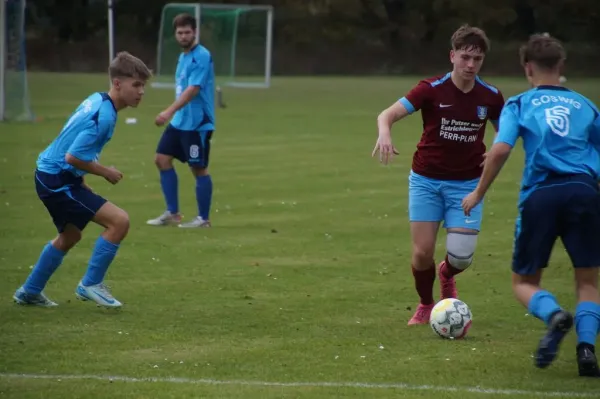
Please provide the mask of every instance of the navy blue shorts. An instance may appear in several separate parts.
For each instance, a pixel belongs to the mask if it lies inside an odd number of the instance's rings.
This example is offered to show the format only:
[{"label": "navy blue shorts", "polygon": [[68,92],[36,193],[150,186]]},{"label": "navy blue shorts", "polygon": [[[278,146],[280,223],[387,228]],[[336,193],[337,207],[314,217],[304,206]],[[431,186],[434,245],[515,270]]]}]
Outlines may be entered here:
[{"label": "navy blue shorts", "polygon": [[207,168],[209,163],[210,143],[212,135],[212,131],[198,132],[200,131],[187,131],[174,128],[170,123],[165,129],[158,145],[156,153],[172,156],[182,162],[187,163],[192,167]]},{"label": "navy blue shorts", "polygon": [[72,224],[80,230],[83,230],[86,226],[94,217],[97,211],[108,201],[102,197],[83,187],[83,179],[65,171],[59,174],[50,174],[36,170],[35,175],[35,181],[37,194],[47,209],[59,233],[63,232],[67,224]]},{"label": "navy blue shorts", "polygon": [[600,267],[600,196],[597,182],[588,175],[552,176],[538,186],[523,203],[516,225],[512,268],[515,273],[521,275],[532,275],[547,266],[556,239],[560,237],[574,267]]}]

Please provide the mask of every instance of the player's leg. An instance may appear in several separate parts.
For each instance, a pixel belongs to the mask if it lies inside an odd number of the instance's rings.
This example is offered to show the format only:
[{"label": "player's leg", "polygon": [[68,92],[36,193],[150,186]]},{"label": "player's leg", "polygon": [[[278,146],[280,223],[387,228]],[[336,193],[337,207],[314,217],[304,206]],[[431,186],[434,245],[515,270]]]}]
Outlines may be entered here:
[{"label": "player's leg", "polygon": [[61,264],[66,253],[81,240],[81,229],[69,222],[71,214],[79,212],[80,205],[73,202],[66,191],[62,189],[64,184],[57,175],[50,175],[36,171],[35,178],[36,190],[40,199],[44,204],[54,223],[59,233],[55,239],[45,245],[32,271],[23,285],[15,293],[13,297],[16,303],[43,306],[56,306],[57,304],[46,297],[43,291],[48,281]]},{"label": "player's leg", "polygon": [[57,237],[44,246],[32,271],[23,285],[15,292],[14,299],[18,304],[43,306],[44,307],[57,306],[57,304],[46,297],[43,291],[48,281],[61,264],[67,252],[79,242],[81,238],[81,231],[76,227],[68,223]]},{"label": "player's leg", "polygon": [[469,217],[465,216],[461,205],[464,197],[474,190],[478,182],[478,178],[467,181],[444,181],[442,188],[442,193],[445,205],[444,214],[444,226],[447,230],[445,259],[440,263],[438,272],[440,281],[441,298],[459,298],[454,277],[467,269],[472,263],[483,216],[483,202],[479,203],[476,207],[472,209]]},{"label": "player's leg", "polygon": [[76,198],[95,212],[89,219],[104,227],[104,231],[96,241],[88,265],[86,273],[76,288],[76,294],[79,299],[86,300],[92,300],[99,305],[109,307],[120,307],[121,303],[114,298],[103,282],[107,271],[117,253],[121,242],[128,233],[130,222],[126,212],[113,204],[92,193],[83,194]]},{"label": "player's leg", "polygon": [[114,298],[104,283],[104,278],[109,267],[116,255],[122,241],[128,233],[130,221],[126,212],[110,202],[105,202],[96,212],[92,220],[106,229],[97,240],[94,247],[88,266],[86,273],[79,284],[76,290],[76,294],[79,299],[86,300],[91,300],[102,306],[111,307],[120,307],[121,303]]},{"label": "player's leg", "polygon": [[208,167],[210,150],[210,143],[212,132],[185,132],[183,145],[188,155],[187,161],[194,176],[196,181],[195,189],[198,211],[198,216],[189,222],[181,224],[179,227],[186,228],[211,227],[210,216],[210,211],[212,200],[213,186],[212,179],[208,171]]},{"label": "player's leg", "polygon": [[146,224],[157,226],[162,226],[172,224],[178,224],[181,220],[181,216],[179,211],[178,192],[178,177],[173,164],[173,159],[176,158],[183,161],[183,156],[180,143],[180,135],[183,133],[169,125],[165,129],[157,147],[155,158],[155,163],[159,171],[161,187],[166,204],[167,210],[162,214],[156,218],[148,220]]},{"label": "player's leg", "polygon": [[440,223],[443,217],[443,206],[442,199],[439,193],[439,183],[435,180],[424,177],[411,172],[409,179],[409,215],[412,243],[412,249],[411,266],[416,288],[420,301],[414,314],[408,323],[409,325],[418,324],[427,324],[434,305],[433,292],[433,287],[436,271],[434,257],[436,239]]},{"label": "player's leg", "polygon": [[544,368],[549,366],[557,356],[560,344],[572,326],[573,322],[572,316],[561,308],[556,299],[550,292],[541,288],[540,283],[543,269],[547,266],[554,244],[559,233],[558,221],[561,204],[560,189],[543,188],[534,191],[524,203],[516,223],[513,259],[512,265],[513,273],[512,284],[514,295],[528,310],[530,314],[542,321],[547,327],[547,331],[539,343],[534,360],[537,367]]},{"label": "player's leg", "polygon": [[600,329],[600,295],[598,291],[598,278],[600,263],[600,248],[598,244],[600,240],[600,198],[597,192],[597,186],[593,180],[584,178],[572,178],[579,182],[567,185],[570,189],[570,196],[563,209],[562,215],[561,238],[575,269],[575,277],[578,302],[575,314],[575,322],[578,339],[577,348],[577,358],[580,376],[600,377],[600,372],[595,352],[596,339]]},{"label": "player's leg", "polygon": [[579,268],[575,269],[575,276],[578,299],[578,303],[575,314],[575,323],[578,340],[576,349],[579,372],[579,376],[600,377],[600,370],[596,354],[596,343],[597,337],[600,332],[600,296],[598,290],[598,281],[599,267]]}]

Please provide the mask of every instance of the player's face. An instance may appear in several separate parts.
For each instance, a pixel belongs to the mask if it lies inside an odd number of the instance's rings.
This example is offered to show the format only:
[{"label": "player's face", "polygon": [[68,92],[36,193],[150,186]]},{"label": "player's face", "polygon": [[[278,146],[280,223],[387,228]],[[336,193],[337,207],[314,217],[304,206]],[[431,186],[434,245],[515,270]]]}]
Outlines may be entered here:
[{"label": "player's face", "polygon": [[177,40],[182,49],[186,50],[192,47],[195,41],[196,31],[190,26],[184,26],[182,27],[177,27],[175,31],[176,40]]},{"label": "player's face", "polygon": [[133,78],[127,78],[123,79],[117,79],[114,85],[118,88],[119,95],[124,104],[128,107],[137,107],[141,101],[143,96],[145,92],[145,81],[139,79]]},{"label": "player's face", "polygon": [[466,49],[456,50],[451,50],[450,55],[451,61],[454,66],[454,71],[457,72],[460,77],[466,80],[473,80],[480,71],[485,55],[479,49],[471,47]]}]

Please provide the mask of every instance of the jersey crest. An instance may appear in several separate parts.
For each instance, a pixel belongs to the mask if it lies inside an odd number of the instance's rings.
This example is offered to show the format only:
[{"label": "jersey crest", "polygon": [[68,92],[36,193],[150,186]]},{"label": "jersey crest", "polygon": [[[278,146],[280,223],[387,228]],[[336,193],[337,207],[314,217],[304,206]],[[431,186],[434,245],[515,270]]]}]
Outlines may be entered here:
[{"label": "jersey crest", "polygon": [[487,116],[488,112],[488,107],[486,106],[477,106],[477,115],[480,120],[485,120]]}]

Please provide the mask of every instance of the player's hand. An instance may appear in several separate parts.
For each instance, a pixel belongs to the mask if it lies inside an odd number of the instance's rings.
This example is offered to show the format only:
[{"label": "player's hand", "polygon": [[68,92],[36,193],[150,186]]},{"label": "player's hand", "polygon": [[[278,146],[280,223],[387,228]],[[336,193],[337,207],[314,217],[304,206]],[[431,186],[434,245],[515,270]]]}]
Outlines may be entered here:
[{"label": "player's hand", "polygon": [[464,198],[462,202],[462,206],[465,216],[469,217],[470,215],[470,211],[474,208],[481,202],[482,198],[476,191],[473,191]]},{"label": "player's hand", "polygon": [[484,167],[487,157],[488,153],[486,153],[488,152],[484,153],[482,157],[483,157],[483,161],[481,162],[480,167]]},{"label": "player's hand", "polygon": [[379,151],[379,159],[381,163],[386,164],[390,161],[393,155],[398,155],[399,153],[392,143],[391,136],[389,133],[385,134],[380,133],[372,153],[373,158]]},{"label": "player's hand", "polygon": [[116,184],[123,178],[123,174],[120,171],[113,167],[108,167],[103,177],[112,184]]},{"label": "player's hand", "polygon": [[172,114],[169,111],[165,110],[158,114],[156,118],[155,119],[155,124],[158,126],[162,126],[172,118]]}]

